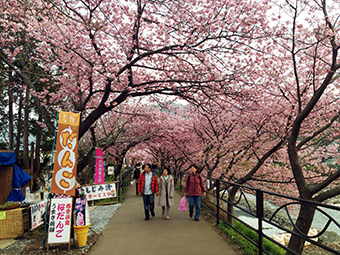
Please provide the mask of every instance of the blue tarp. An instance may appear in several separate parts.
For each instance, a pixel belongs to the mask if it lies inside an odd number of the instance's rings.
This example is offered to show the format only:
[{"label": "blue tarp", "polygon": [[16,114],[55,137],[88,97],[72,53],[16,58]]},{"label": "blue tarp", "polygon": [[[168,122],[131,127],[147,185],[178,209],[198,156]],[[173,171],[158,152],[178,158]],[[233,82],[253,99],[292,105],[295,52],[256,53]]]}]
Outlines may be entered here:
[{"label": "blue tarp", "polygon": [[16,158],[16,154],[13,150],[13,152],[0,152],[0,165],[11,165],[15,164]]},{"label": "blue tarp", "polygon": [[29,181],[31,180],[31,176],[28,174],[22,169],[16,165],[14,165],[13,172],[12,187],[13,189],[9,195],[7,199],[7,201],[20,202],[24,200],[25,198],[21,190],[24,185]]}]

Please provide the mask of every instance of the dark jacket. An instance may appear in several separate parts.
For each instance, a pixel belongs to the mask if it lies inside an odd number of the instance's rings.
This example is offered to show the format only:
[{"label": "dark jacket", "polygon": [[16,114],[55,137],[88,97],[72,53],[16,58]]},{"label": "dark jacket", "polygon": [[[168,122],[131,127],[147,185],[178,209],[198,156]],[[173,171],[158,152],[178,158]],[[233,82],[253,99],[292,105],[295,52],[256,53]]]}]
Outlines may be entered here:
[{"label": "dark jacket", "polygon": [[[202,192],[206,192],[206,188],[205,187],[203,178],[197,173],[193,174],[190,174],[190,178],[189,179],[189,175],[186,177],[185,184],[183,191],[183,192],[188,194],[188,196],[202,196]],[[190,183],[188,183],[188,180],[190,179]],[[201,179],[201,180],[199,179],[200,177]]]},{"label": "dark jacket", "polygon": [[[151,189],[153,194],[157,192],[158,192],[159,188],[158,186],[158,182],[157,175],[153,172],[151,171],[152,176]],[[138,183],[138,191],[139,193],[143,193],[145,182],[145,170],[140,176]]]},{"label": "dark jacket", "polygon": [[133,174],[133,179],[137,179],[136,180],[140,178],[140,168],[138,167],[136,167]]}]

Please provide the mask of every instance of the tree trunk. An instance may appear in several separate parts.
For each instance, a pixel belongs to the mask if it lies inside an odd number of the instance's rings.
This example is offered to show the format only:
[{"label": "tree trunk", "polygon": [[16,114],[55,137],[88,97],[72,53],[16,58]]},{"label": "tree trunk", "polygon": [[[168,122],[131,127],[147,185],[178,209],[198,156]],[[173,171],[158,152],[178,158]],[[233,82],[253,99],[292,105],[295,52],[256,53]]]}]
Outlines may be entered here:
[{"label": "tree trunk", "polygon": [[[39,124],[37,127],[36,143],[35,152],[34,169],[33,174],[34,172],[35,179],[40,173],[40,153],[41,135],[41,128]],[[43,121],[42,120],[42,116],[40,114],[39,116],[39,122]]]},{"label": "tree trunk", "polygon": [[10,71],[9,73],[9,82],[8,87],[9,105],[9,149],[12,150],[14,149],[14,137],[13,130],[14,132],[13,123],[13,81],[12,76]]},{"label": "tree trunk", "polygon": [[93,176],[94,162],[90,163],[89,162],[88,167],[85,169],[83,170],[85,171],[83,177],[84,175],[83,181],[86,185],[87,184],[93,183]]},{"label": "tree trunk", "polygon": [[[234,215],[234,206],[230,203],[234,203],[235,201],[235,197],[238,190],[238,186],[233,186],[230,192],[229,191],[228,200],[227,210],[228,212],[227,221],[230,225],[234,225],[234,218],[230,215]],[[218,193],[217,195],[219,195]]]},{"label": "tree trunk", "polygon": [[115,173],[114,178],[117,182],[118,178],[119,174],[120,175],[123,164],[123,159],[119,160],[117,160],[117,167],[115,169]]},{"label": "tree trunk", "polygon": [[23,143],[23,153],[24,169],[29,169],[29,157],[28,153],[29,149],[28,141],[29,133],[29,125],[28,121],[29,117],[29,90],[27,86],[26,89],[26,96],[25,105],[24,120],[24,124]]},{"label": "tree trunk", "polygon": [[30,164],[30,170],[31,180],[30,189],[33,191],[34,190],[33,185],[34,185],[34,181],[36,177],[34,174],[34,142],[31,142]]},{"label": "tree trunk", "polygon": [[[288,151],[290,162],[294,176],[301,198],[309,200],[312,198],[312,194],[309,189],[305,178],[304,177],[302,169],[296,147],[296,141],[295,137],[298,136],[294,133],[297,132],[293,129],[291,138],[289,140],[288,147]],[[296,221],[296,229],[294,229],[294,232],[298,232],[297,229],[302,233],[306,235],[308,234],[310,227],[314,217],[315,209],[307,205],[301,205],[299,215]],[[305,241],[298,236],[292,235],[288,247],[292,250],[300,254],[302,253]],[[291,255],[291,252],[287,251],[286,255]]]},{"label": "tree trunk", "polygon": [[[300,130],[301,125],[304,119],[308,116],[309,112],[307,108],[298,114],[294,121],[290,137],[288,141],[288,153],[291,167],[298,190],[301,198],[309,200],[312,198],[312,194],[307,184],[307,182],[304,176],[300,161],[296,144],[299,136]],[[294,232],[300,231],[301,233],[306,234],[309,232],[310,227],[313,220],[315,209],[310,207],[306,205],[301,205],[301,206],[298,218],[296,222],[296,229],[294,229]],[[303,253],[302,252],[305,241],[297,236],[293,235],[290,240],[288,247],[299,254]],[[292,254],[290,251],[285,254]]]},{"label": "tree trunk", "polygon": [[17,161],[21,161],[22,158],[20,154],[20,147],[21,143],[20,141],[22,130],[22,109],[23,105],[22,104],[23,97],[22,93],[18,92],[20,93],[20,96],[18,108],[18,117],[17,128],[16,145],[16,153]]},{"label": "tree trunk", "polygon": [[[301,205],[300,211],[296,222],[296,228],[301,232],[306,235],[307,235],[311,226],[314,216],[315,210],[313,207],[306,205]],[[305,241],[305,240],[293,234],[289,241],[288,248],[300,254],[302,253]],[[287,250],[286,255],[291,255],[294,253],[292,253],[288,251]],[[295,228],[293,232],[298,232]]]},{"label": "tree trunk", "polygon": [[78,174],[83,171],[87,167],[91,167],[91,163],[93,166],[93,160],[94,162],[93,156],[95,152],[95,147],[92,147],[86,154],[81,157],[81,160],[78,161],[77,166],[77,174]]}]

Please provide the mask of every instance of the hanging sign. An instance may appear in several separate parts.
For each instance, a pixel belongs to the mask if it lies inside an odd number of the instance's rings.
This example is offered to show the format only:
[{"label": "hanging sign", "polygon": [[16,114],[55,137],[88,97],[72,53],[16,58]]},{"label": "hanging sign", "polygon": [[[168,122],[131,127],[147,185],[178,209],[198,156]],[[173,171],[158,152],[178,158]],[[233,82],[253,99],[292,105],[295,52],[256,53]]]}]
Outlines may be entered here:
[{"label": "hanging sign", "polygon": [[51,201],[49,224],[48,235],[48,244],[59,243],[70,243],[70,237],[72,209],[72,197],[68,198],[52,198]]},{"label": "hanging sign", "polygon": [[30,186],[26,187],[25,192],[25,199],[26,201],[30,201],[31,200],[30,191],[30,187],[28,187]]},{"label": "hanging sign", "polygon": [[6,220],[6,211],[0,211],[0,220]]},{"label": "hanging sign", "polygon": [[43,215],[46,210],[47,200],[45,200],[38,203],[30,205],[31,215],[31,230],[35,229],[36,228],[44,223],[44,219]]},{"label": "hanging sign", "polygon": [[97,184],[103,184],[105,181],[104,162],[103,157],[103,153],[102,149],[96,148],[95,155],[95,178],[94,183]]},{"label": "hanging sign", "polygon": [[76,170],[77,157],[79,124],[80,118],[80,114],[76,113],[67,112],[59,111],[58,127],[57,138],[56,136],[55,158],[53,168],[50,193],[54,193],[75,196],[75,189],[77,169]]},{"label": "hanging sign", "polygon": [[89,186],[85,186],[83,187],[84,191],[84,193],[88,201],[95,200],[97,200],[107,198],[112,198],[117,196],[116,191],[116,183],[108,183],[106,184],[97,185]]},{"label": "hanging sign", "polygon": [[114,166],[109,166],[108,169],[108,175],[113,175],[114,173]]}]

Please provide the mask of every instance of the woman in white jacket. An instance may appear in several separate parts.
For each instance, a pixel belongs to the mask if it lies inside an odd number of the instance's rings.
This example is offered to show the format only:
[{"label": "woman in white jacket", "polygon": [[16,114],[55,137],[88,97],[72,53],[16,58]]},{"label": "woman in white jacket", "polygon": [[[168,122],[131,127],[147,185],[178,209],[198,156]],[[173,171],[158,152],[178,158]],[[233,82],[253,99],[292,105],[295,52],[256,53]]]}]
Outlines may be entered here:
[{"label": "woman in white jacket", "polygon": [[159,187],[159,200],[158,205],[162,207],[162,217],[164,217],[168,220],[170,219],[169,215],[170,207],[174,205],[173,197],[174,193],[174,182],[173,178],[170,173],[170,171],[166,168],[165,168],[161,177],[160,176]]}]

